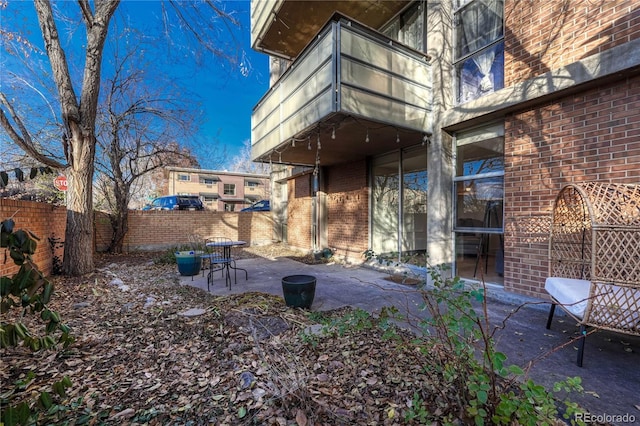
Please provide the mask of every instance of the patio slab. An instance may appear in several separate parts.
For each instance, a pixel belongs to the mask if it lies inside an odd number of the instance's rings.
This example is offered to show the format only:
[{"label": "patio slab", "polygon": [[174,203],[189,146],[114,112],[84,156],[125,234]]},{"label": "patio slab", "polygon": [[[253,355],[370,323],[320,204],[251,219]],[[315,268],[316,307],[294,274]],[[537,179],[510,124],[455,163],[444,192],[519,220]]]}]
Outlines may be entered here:
[{"label": "patio slab", "polygon": [[[574,321],[557,309],[551,330],[545,328],[549,305],[540,300],[522,297],[496,289],[490,289],[487,306],[491,325],[498,328],[503,320],[522,303],[534,302],[523,307],[510,317],[504,328],[497,331],[495,337],[499,350],[507,355],[509,363],[525,367],[534,359],[529,375],[537,382],[549,388],[556,382],[575,376],[581,376],[585,393],[571,397],[594,415],[633,416],[635,422],[611,424],[640,424],[640,338],[621,334],[599,331],[587,336],[583,368],[576,366],[577,344],[572,343],[560,348],[579,333]],[[228,290],[220,273],[216,274],[210,293],[217,295],[239,294],[246,292],[262,292],[282,297],[281,279],[288,275],[302,274],[315,276],[317,281],[314,301],[311,310],[322,311],[351,306],[375,313],[386,306],[394,306],[407,316],[405,327],[415,323],[426,314],[420,307],[422,298],[414,287],[389,281],[387,273],[366,267],[331,264],[309,265],[286,258],[277,259],[254,258],[238,260],[237,266],[249,270],[246,282],[243,271],[238,273],[238,281]],[[192,277],[180,277],[180,283],[207,290],[206,276],[199,275]]]}]

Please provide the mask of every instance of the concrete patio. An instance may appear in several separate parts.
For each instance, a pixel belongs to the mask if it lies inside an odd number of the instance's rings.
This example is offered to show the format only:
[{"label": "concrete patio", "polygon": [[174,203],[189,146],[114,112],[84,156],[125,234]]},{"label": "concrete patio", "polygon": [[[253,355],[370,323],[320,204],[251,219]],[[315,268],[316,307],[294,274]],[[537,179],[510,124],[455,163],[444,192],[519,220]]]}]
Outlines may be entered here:
[{"label": "concrete patio", "polygon": [[[492,326],[497,326],[515,309],[523,303],[530,302],[515,313],[508,321],[505,328],[496,333],[497,348],[507,355],[509,363],[526,367],[530,361],[537,360],[530,370],[530,376],[537,382],[550,388],[554,382],[580,375],[585,391],[583,395],[572,395],[571,399],[577,402],[593,415],[626,416],[634,422],[613,424],[640,424],[640,338],[601,331],[589,335],[586,342],[583,368],[576,366],[577,344],[571,343],[563,347],[578,331],[574,321],[557,310],[551,330],[545,329],[549,303],[504,292],[497,288],[489,290],[488,313]],[[317,281],[314,301],[311,310],[322,311],[348,306],[375,313],[385,306],[394,306],[407,316],[407,325],[415,323],[426,314],[420,308],[421,300],[420,293],[412,286],[396,283],[388,279],[389,273],[374,268],[331,264],[309,265],[286,258],[271,259],[255,258],[238,260],[237,267],[248,269],[248,281],[240,270],[235,284],[232,270],[232,289],[227,288],[220,272],[216,272],[210,292],[216,296],[249,292],[261,292],[282,296],[282,278],[289,275],[314,275]],[[207,290],[206,270],[204,278],[201,274],[191,277],[180,277],[180,283]]]}]

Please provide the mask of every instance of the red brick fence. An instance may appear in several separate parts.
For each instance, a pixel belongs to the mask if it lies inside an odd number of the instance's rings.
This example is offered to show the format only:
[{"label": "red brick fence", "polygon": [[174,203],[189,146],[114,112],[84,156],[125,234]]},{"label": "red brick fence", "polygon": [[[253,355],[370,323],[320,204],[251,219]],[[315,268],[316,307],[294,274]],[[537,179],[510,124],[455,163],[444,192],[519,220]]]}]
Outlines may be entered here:
[{"label": "red brick fence", "polygon": [[[250,244],[260,244],[272,242],[274,238],[274,226],[271,212],[243,212],[179,211],[129,211],[129,229],[123,248],[126,252],[162,250],[186,244],[190,234],[225,236],[234,239],[246,241]],[[45,203],[0,199],[0,216],[2,220],[13,216],[17,229],[27,229],[40,238],[34,259],[40,268],[47,274],[51,274],[54,256],[62,259],[63,247],[52,248],[50,240],[64,242],[66,226],[66,208]],[[95,251],[106,251],[111,238],[111,230],[107,214],[95,211]],[[0,261],[0,275],[14,274],[17,270],[7,253],[3,252]]]}]

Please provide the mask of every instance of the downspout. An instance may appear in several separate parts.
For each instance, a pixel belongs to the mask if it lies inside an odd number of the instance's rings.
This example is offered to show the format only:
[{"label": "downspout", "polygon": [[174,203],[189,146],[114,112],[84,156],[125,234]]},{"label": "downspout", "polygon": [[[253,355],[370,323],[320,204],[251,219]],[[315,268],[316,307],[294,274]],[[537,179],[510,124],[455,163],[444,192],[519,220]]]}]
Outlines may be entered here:
[{"label": "downspout", "polygon": [[312,187],[313,194],[312,201],[312,248],[314,253],[318,252],[318,208],[317,204],[318,180],[318,171],[316,167],[313,174]]},{"label": "downspout", "polygon": [[403,171],[404,151],[401,149],[398,156],[398,167],[397,171],[398,177],[398,202],[397,221],[398,225],[396,230],[397,234],[397,239],[396,243],[397,249],[398,254],[396,259],[398,263],[402,263],[403,243],[403,235],[404,225],[403,221],[404,203],[404,197],[403,184],[404,176]]}]

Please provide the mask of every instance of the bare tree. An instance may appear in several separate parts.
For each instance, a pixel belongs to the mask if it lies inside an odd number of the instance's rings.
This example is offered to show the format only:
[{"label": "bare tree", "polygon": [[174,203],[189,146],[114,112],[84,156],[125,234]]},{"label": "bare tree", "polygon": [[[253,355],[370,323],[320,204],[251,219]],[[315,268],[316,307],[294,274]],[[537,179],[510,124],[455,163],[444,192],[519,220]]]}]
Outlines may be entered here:
[{"label": "bare tree", "polygon": [[[120,4],[119,0],[77,0],[77,5],[83,24],[82,52],[80,56],[68,55],[64,47],[52,5],[49,0],[33,0],[50,67],[50,74],[57,93],[63,160],[47,154],[32,136],[33,129],[29,129],[13,105],[14,101],[0,91],[0,123],[11,140],[26,153],[40,163],[55,169],[64,171],[68,181],[67,204],[67,219],[63,273],[70,275],[81,275],[93,271],[93,225],[92,204],[96,146],[96,120],[101,80],[102,58],[111,20]],[[162,3],[163,12],[161,18],[164,24],[166,40],[173,40],[170,31],[182,31],[187,40],[200,46],[192,51],[207,52],[228,59],[232,58],[232,54],[228,54],[227,46],[220,46],[215,43],[216,37],[210,30],[229,30],[231,25],[238,25],[234,18],[211,1],[196,3],[171,0]],[[69,3],[56,3],[56,8],[69,8]],[[76,70],[82,75],[74,79]],[[198,56],[195,60],[207,60]],[[76,88],[73,82],[80,82]],[[69,37],[77,35],[73,31]]]},{"label": "bare tree", "polygon": [[186,96],[165,80],[161,82],[148,76],[145,70],[149,68],[149,64],[144,63],[144,50],[139,43],[129,41],[122,48],[116,45],[113,61],[113,75],[104,79],[103,88],[104,100],[99,111],[97,126],[97,151],[96,168],[100,177],[96,180],[97,191],[107,207],[113,232],[109,252],[121,253],[124,239],[128,230],[128,209],[133,186],[142,176],[162,167],[186,162],[190,167],[198,164],[188,150],[180,146],[177,141],[191,139],[197,129],[196,113],[184,103],[191,101],[192,97]]},{"label": "bare tree", "polygon": [[64,170],[68,180],[67,207],[67,220],[63,266],[64,273],[71,275],[79,275],[93,270],[93,242],[92,191],[95,151],[95,123],[99,93],[102,53],[109,26],[109,22],[119,4],[119,0],[95,0],[93,11],[88,0],[80,0],[78,4],[80,8],[85,30],[86,41],[82,81],[79,96],[76,94],[65,51],[62,46],[51,3],[46,0],[35,0],[34,3],[51,68],[51,75],[57,89],[63,128],[62,142],[66,163],[59,162],[43,154],[33,142],[29,132],[6,97],[2,96],[2,103],[14,122],[10,122],[3,109],[0,112],[2,126],[16,144],[37,161],[56,169]]},{"label": "bare tree", "polygon": [[271,171],[271,166],[266,163],[255,162],[251,160],[251,144],[250,140],[245,140],[237,156],[234,156],[229,167],[230,171],[236,172],[260,174],[269,174]]}]

